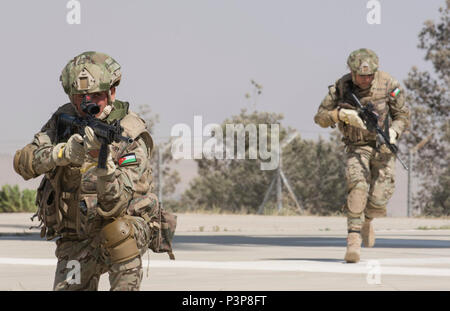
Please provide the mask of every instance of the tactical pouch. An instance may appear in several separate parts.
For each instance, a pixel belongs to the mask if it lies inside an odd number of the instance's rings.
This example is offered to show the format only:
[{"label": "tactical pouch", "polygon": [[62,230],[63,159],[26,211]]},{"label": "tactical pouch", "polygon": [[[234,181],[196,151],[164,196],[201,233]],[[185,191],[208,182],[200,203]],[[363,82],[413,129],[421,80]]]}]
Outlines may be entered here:
[{"label": "tactical pouch", "polygon": [[173,254],[172,246],[172,242],[176,228],[177,220],[177,216],[170,213],[164,210],[159,209],[160,215],[159,219],[155,219],[149,224],[152,230],[152,239],[149,248],[153,251],[157,253],[167,252],[170,258],[170,259],[174,260],[175,258]]},{"label": "tactical pouch", "polygon": [[132,216],[139,216],[145,219],[151,230],[151,239],[149,247],[153,252],[160,253],[167,252],[170,259],[174,260],[175,259],[172,248],[172,242],[176,228],[177,220],[177,216],[170,213],[160,208],[156,194],[151,193],[148,195],[133,199],[130,204],[128,211]]},{"label": "tactical pouch", "polygon": [[98,231],[98,228],[101,228],[103,219],[100,217],[98,217],[97,210],[97,198],[96,194],[81,194],[79,202],[79,215],[77,223],[77,227],[81,238],[86,238],[93,235],[96,235]]},{"label": "tactical pouch", "polygon": [[36,215],[43,225],[41,231],[41,238],[45,237],[50,240],[58,236],[79,236],[80,215],[80,211],[78,199],[78,189],[73,189],[69,192],[63,192],[60,183],[67,184],[67,181],[61,181],[64,168],[59,166],[53,171],[45,175],[37,191],[36,202],[38,209]]},{"label": "tactical pouch", "polygon": [[120,263],[133,258],[137,257],[140,253],[138,249],[136,241],[134,237],[134,231],[132,225],[129,221],[122,217],[115,220],[111,223],[107,225],[102,229],[100,233],[102,244],[108,252],[112,263]]},{"label": "tactical pouch", "polygon": [[36,204],[38,207],[37,215],[39,219],[43,225],[41,231],[41,238],[46,237],[49,241],[57,236],[57,232],[62,229],[62,215],[57,205],[58,197],[56,192],[52,184],[46,175],[42,180],[39,187],[37,191],[36,200]]}]

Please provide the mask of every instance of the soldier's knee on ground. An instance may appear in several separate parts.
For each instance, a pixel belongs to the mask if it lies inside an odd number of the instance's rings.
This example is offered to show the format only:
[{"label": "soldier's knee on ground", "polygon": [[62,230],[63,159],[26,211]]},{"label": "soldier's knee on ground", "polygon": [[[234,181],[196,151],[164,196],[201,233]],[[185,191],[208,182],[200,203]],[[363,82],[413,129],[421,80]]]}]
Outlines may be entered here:
[{"label": "soldier's knee on ground", "polygon": [[121,263],[139,256],[140,254],[135,238],[133,226],[129,218],[124,217],[120,217],[104,227],[100,232],[102,244],[110,258],[112,264]]}]

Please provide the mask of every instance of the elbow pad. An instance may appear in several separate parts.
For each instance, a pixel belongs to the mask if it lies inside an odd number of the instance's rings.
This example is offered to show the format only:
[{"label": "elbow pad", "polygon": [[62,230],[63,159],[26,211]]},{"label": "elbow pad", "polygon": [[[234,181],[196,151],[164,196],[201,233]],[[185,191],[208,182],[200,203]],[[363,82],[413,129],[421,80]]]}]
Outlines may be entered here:
[{"label": "elbow pad", "polygon": [[20,175],[26,180],[40,176],[34,170],[32,165],[34,152],[38,147],[33,144],[29,144],[21,149],[16,151],[13,164],[15,172]]}]

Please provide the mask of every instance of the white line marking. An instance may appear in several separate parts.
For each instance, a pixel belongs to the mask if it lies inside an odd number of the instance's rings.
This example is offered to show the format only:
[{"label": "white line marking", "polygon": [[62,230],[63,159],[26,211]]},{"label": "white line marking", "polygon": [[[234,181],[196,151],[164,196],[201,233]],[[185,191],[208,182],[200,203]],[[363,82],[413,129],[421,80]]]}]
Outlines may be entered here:
[{"label": "white line marking", "polygon": [[412,265],[421,265],[442,264],[446,264],[450,266],[450,257],[437,257],[433,258],[390,258],[378,259],[379,263],[388,265],[391,264]]},{"label": "white line marking", "polygon": [[[292,261],[277,260],[261,261],[189,261],[177,260],[173,261],[167,260],[150,260],[150,267],[155,268],[180,268],[203,269],[237,270],[258,271],[275,271],[298,272],[332,273],[361,274],[368,274],[369,268],[366,261],[362,261],[356,264],[346,264],[343,262],[322,262],[302,260]],[[413,275],[450,277],[450,262],[450,258],[403,258],[399,259],[379,259],[381,271],[381,275]],[[56,266],[57,260],[53,259],[10,258],[0,258],[0,265],[24,265],[47,266]],[[388,263],[401,264],[448,264],[449,268],[408,267],[396,266],[389,266]],[[143,267],[147,267],[147,260],[143,260]]]},{"label": "white line marking", "polygon": [[48,266],[56,266],[57,262],[57,258],[53,259],[31,258],[0,258],[0,264],[9,265],[27,265]]}]

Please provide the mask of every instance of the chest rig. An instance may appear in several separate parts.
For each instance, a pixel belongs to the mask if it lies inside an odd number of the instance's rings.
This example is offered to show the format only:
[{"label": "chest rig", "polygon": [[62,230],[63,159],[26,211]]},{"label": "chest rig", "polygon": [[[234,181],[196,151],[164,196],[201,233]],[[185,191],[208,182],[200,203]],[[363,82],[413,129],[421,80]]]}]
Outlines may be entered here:
[{"label": "chest rig", "polygon": [[[48,241],[57,237],[84,238],[100,227],[104,220],[98,215],[97,206],[97,177],[86,169],[85,163],[82,167],[70,165],[57,167],[53,170],[45,174],[38,189],[36,201],[39,210],[36,215],[41,222],[41,237],[46,237]],[[128,111],[128,103],[116,101],[114,111],[107,117],[106,122],[112,122],[116,120],[121,120],[125,135],[136,138],[142,134],[150,153],[153,143],[150,136],[142,123],[137,115]],[[111,144],[111,151],[114,162],[116,163],[121,154],[129,147],[126,142]],[[66,105],[55,114],[55,118],[59,113],[75,113],[75,110],[71,110]],[[66,141],[68,137],[58,138],[56,134],[52,139],[54,144]]]},{"label": "chest rig", "polygon": [[[351,74],[348,74],[342,77],[336,84],[336,94],[338,103],[343,103],[348,102],[347,96],[349,91],[353,92],[358,98],[363,106],[367,106],[370,102],[373,106],[373,110],[378,116],[378,125],[382,128],[389,127],[390,123],[389,114],[389,76],[385,73],[381,71],[377,71],[370,88],[362,90],[353,84]],[[348,145],[376,145],[376,133],[375,133],[346,124],[342,122],[338,122],[338,127],[343,136],[344,143]],[[344,108],[348,108],[347,104]]]}]

